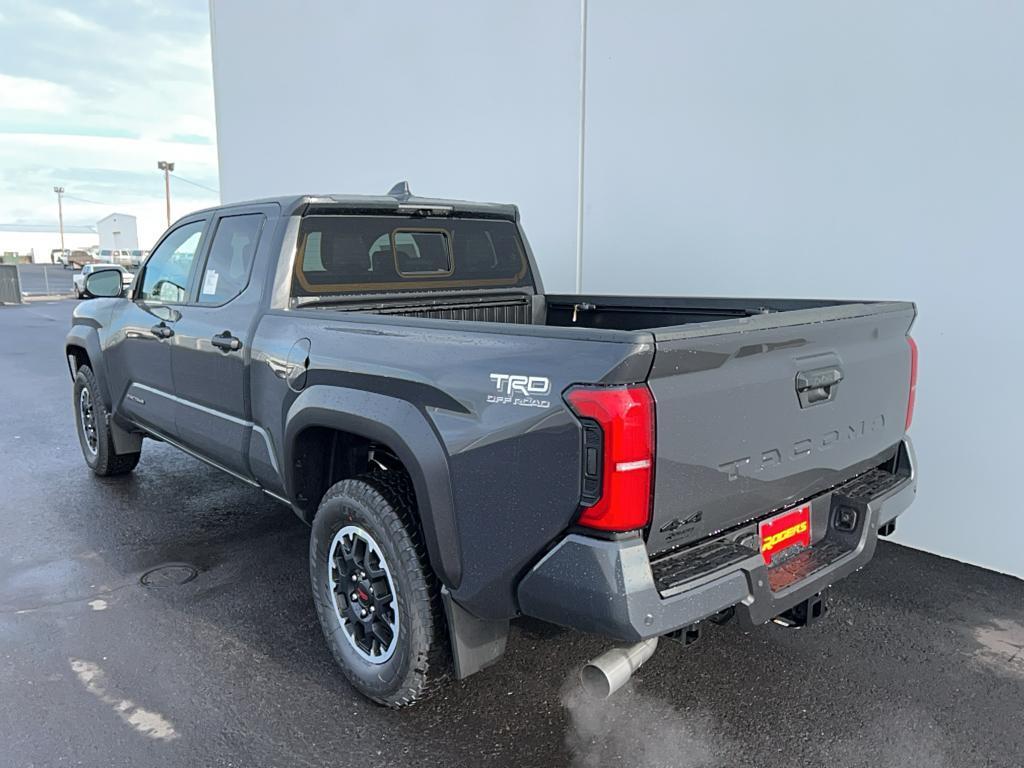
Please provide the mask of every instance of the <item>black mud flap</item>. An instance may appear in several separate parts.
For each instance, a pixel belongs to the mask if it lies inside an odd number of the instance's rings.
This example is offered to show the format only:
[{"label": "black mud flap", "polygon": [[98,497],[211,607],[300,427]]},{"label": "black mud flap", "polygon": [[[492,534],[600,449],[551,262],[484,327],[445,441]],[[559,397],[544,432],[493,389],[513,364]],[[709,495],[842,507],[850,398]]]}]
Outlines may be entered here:
[{"label": "black mud flap", "polygon": [[457,680],[461,680],[484,669],[499,660],[505,651],[509,630],[509,620],[490,621],[477,618],[456,603],[451,597],[447,587],[442,587],[442,603],[446,614],[454,666]]}]

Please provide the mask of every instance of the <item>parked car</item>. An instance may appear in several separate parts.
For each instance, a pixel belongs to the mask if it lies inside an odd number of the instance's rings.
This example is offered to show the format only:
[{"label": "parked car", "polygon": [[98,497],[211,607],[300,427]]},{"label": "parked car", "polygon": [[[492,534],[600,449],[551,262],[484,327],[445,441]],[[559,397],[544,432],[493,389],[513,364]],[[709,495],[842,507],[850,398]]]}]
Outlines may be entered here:
[{"label": "parked car", "polygon": [[[115,263],[127,267],[133,267],[133,252],[129,249],[103,249],[99,251],[99,259],[106,263]],[[137,266],[137,262],[134,265]]]},{"label": "parked car", "polygon": [[80,269],[88,264],[98,263],[100,260],[88,250],[81,250],[77,249],[71,251],[67,264],[62,265],[66,268],[69,267],[74,270]]},{"label": "parked car", "polygon": [[121,273],[122,287],[125,291],[132,286],[134,279],[134,275],[122,266],[117,264],[107,263],[89,263],[84,265],[79,273],[73,276],[73,286],[76,298],[80,299],[85,298],[85,282],[87,277],[96,271],[110,269],[116,270]]},{"label": "parked car", "polygon": [[[452,675],[461,679],[496,661],[504,652],[510,619],[527,616],[627,643],[596,659],[582,671],[587,689],[608,696],[667,638],[689,645],[707,620],[803,626],[823,616],[825,588],[864,566],[915,496],[916,470],[909,429],[915,399],[917,351],[908,333],[917,313],[911,302],[546,294],[514,206],[416,198],[399,185],[386,197],[301,196],[203,210],[181,219],[163,235],[128,296],[77,305],[65,346],[74,385],[74,416],[85,461],[98,476],[123,474],[136,467],[145,437],[165,441],[283,502],[312,527],[308,557],[313,601],[329,649],[352,684],[373,701],[400,708],[426,696]],[[103,269],[85,278],[86,295],[119,296],[120,284]]]}]

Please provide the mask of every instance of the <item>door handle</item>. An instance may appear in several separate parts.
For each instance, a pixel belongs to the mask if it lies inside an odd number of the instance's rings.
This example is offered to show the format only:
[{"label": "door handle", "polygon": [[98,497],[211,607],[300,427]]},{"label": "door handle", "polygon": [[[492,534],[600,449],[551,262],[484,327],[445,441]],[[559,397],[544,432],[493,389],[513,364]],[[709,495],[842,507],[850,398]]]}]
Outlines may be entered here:
[{"label": "door handle", "polygon": [[843,371],[834,365],[829,367],[808,371],[799,372],[796,377],[796,388],[801,408],[805,408],[833,400],[839,384],[843,379]]},{"label": "door handle", "polygon": [[225,352],[236,351],[240,350],[242,346],[241,340],[233,336],[230,331],[225,331],[212,337],[211,341],[214,346]]},{"label": "door handle", "polygon": [[162,322],[150,328],[150,332],[159,339],[166,339],[172,337],[174,334],[174,330]]}]

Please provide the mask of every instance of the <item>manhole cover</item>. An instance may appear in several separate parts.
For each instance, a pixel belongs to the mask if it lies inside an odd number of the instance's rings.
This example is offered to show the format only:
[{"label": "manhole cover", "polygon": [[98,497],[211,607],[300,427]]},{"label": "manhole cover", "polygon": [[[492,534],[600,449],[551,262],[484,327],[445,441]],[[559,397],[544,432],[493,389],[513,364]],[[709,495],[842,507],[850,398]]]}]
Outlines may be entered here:
[{"label": "manhole cover", "polygon": [[169,563],[151,569],[143,574],[140,579],[140,583],[145,587],[159,588],[182,585],[196,578],[198,571],[195,567],[185,563]]}]

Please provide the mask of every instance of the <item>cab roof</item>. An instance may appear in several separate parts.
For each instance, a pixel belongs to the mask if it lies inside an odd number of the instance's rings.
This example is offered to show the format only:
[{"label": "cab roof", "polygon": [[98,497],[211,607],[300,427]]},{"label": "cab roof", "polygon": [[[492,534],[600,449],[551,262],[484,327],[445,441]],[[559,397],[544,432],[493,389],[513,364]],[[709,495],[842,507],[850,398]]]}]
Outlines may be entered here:
[{"label": "cab roof", "polygon": [[517,221],[520,216],[516,205],[421,197],[411,195],[407,182],[399,182],[385,195],[313,194],[273,197],[227,204],[195,212],[200,213],[230,208],[264,204],[278,204],[285,216],[348,213],[389,214],[414,214],[429,215],[464,214]]}]

